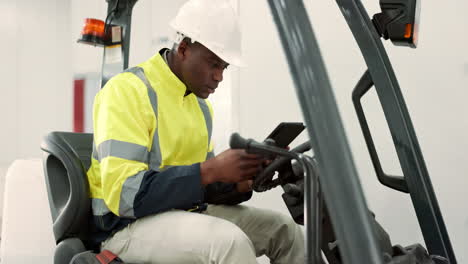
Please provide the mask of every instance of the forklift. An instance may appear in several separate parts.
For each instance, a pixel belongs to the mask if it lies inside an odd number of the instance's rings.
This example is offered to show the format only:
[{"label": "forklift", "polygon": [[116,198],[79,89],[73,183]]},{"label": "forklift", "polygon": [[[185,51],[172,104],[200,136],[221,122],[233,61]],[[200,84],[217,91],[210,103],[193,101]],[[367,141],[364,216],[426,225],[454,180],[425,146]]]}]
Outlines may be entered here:
[{"label": "forklift", "polygon": [[[413,126],[395,74],[381,39],[391,40],[394,45],[416,48],[418,39],[420,0],[380,0],[381,12],[370,17],[360,0],[335,0],[339,7],[363,55],[367,68],[353,90],[352,99],[376,174],[380,183],[396,191],[409,194],[418,219],[427,249],[418,244],[408,246],[392,245],[390,237],[378,223],[367,206],[323,60],[308,16],[303,1],[268,0],[289,66],[310,140],[290,150],[269,139],[262,142],[244,138],[236,133],[231,136],[230,147],[275,158],[254,180],[253,189],[259,193],[280,186],[284,189],[283,199],[296,223],[305,225],[306,237],[306,264],[457,264],[456,259]],[[44,153],[44,169],[56,244],[54,263],[105,263],[105,259],[118,263],[117,256],[91,251],[87,244],[89,228],[88,221],[91,210],[86,172],[90,165],[93,142],[92,134],[63,132],[53,132],[46,136],[41,146]],[[79,42],[104,47],[101,87],[113,76],[128,68],[132,9],[138,0],[106,0],[108,4],[106,21],[88,19]],[[383,171],[360,100],[373,87],[375,88],[389,127],[402,170],[403,176],[388,175]],[[108,60],[116,53],[122,54],[121,60]],[[312,148],[314,157],[307,154]]]}]

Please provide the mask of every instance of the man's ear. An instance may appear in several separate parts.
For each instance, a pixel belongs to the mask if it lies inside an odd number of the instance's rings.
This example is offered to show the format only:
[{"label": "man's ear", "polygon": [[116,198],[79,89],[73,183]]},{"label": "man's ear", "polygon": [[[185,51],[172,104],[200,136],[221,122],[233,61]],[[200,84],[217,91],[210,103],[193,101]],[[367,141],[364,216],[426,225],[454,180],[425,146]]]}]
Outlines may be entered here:
[{"label": "man's ear", "polygon": [[188,53],[188,51],[190,48],[188,43],[185,40],[180,42],[177,48],[177,55],[183,60],[187,57]]}]

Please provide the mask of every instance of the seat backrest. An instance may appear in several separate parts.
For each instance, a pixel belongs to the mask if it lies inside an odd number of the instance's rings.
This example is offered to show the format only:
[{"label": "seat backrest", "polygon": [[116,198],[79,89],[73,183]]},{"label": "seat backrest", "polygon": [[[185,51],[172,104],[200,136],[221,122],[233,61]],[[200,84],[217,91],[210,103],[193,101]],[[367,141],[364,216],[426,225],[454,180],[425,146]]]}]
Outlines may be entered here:
[{"label": "seat backrest", "polygon": [[49,201],[53,223],[53,230],[55,238],[57,244],[65,239],[75,237],[81,239],[85,245],[88,238],[88,224],[91,212],[91,206],[89,196],[89,187],[86,172],[90,168],[93,145],[93,135],[85,133],[55,132],[50,132],[44,139],[41,148],[45,153],[43,160]]}]

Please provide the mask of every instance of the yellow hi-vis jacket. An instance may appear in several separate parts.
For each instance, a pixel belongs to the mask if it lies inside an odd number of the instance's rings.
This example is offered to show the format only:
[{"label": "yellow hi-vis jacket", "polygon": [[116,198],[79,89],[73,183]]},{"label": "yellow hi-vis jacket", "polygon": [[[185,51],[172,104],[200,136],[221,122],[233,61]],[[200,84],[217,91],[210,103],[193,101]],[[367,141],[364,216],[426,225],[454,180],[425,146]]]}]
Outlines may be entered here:
[{"label": "yellow hi-vis jacket", "polygon": [[[147,61],[127,71],[113,77],[95,97],[93,114],[94,136],[94,147],[91,167],[88,172],[88,176],[94,223],[98,231],[104,232],[96,241],[102,241],[112,233],[122,228],[140,217],[172,209],[190,210],[210,201],[207,197],[216,197],[217,203],[234,204],[250,199],[251,193],[243,194],[233,200],[232,193],[236,194],[235,185],[218,183],[204,188],[201,183],[200,172],[200,163],[213,156],[211,140],[212,126],[212,109],[208,101],[197,97],[192,93],[186,95],[186,86],[172,72],[159,53]],[[217,193],[231,193],[229,200],[217,199]]]}]

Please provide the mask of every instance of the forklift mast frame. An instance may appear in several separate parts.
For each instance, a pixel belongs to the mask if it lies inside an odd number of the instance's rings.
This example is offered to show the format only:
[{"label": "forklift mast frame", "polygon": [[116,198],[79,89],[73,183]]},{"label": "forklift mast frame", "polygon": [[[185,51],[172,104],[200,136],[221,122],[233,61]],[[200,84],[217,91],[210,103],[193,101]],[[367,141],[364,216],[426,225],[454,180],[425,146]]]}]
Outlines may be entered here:
[{"label": "forklift mast frame", "polygon": [[[302,1],[268,0],[270,5],[291,70],[297,93],[319,168],[320,179],[324,197],[328,207],[344,259],[351,263],[382,263],[381,250],[377,248],[376,238],[370,223],[370,217],[343,127],[323,60],[305,8]],[[409,192],[429,254],[443,257],[453,264],[457,263],[444,222],[409,114],[396,77],[379,35],[360,0],[337,0],[338,6],[346,20],[362,53],[368,68],[355,90],[359,98],[374,84],[386,118],[398,156],[404,177],[386,176],[381,169],[363,113],[356,107],[358,115],[379,180],[386,185],[403,192]],[[308,237],[314,235],[307,232]]]}]

